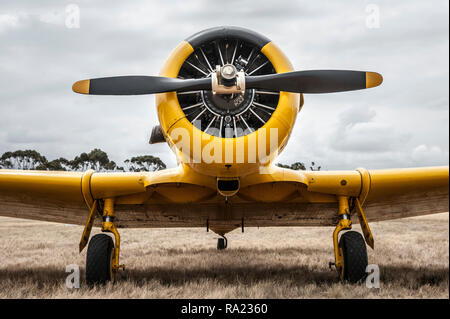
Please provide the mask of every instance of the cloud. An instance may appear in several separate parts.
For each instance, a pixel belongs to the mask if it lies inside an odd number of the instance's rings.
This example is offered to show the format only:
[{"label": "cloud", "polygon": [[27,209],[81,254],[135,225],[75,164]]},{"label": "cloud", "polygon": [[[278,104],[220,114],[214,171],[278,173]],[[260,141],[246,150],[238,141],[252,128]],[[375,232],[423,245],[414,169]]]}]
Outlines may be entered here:
[{"label": "cloud", "polygon": [[432,146],[421,144],[414,148],[412,152],[411,157],[414,163],[434,163],[434,165],[442,165],[441,158],[447,158],[448,161],[449,154],[448,151],[444,151],[438,146],[434,145],[430,145]]},{"label": "cloud", "polygon": [[19,18],[17,15],[7,14],[0,14],[0,33],[8,30],[9,29],[15,28],[19,27]]},{"label": "cloud", "polygon": [[376,115],[376,111],[372,108],[353,107],[348,110],[339,114],[339,124],[343,127],[353,126],[357,124],[365,123],[369,123],[374,119]]},{"label": "cloud", "polygon": [[337,122],[335,130],[330,133],[329,143],[331,148],[343,152],[348,151],[358,153],[389,152],[399,148],[402,145],[409,140],[408,136],[398,131],[394,125],[388,123],[376,121],[376,110],[369,108],[352,107],[339,115],[339,121]]},{"label": "cloud", "polygon": [[250,28],[272,39],[287,55],[297,70],[320,68],[372,70],[382,73],[385,81],[380,88],[345,93],[305,96],[305,105],[299,116],[290,141],[278,160],[285,163],[314,161],[326,169],[348,169],[358,167],[400,167],[448,164],[449,127],[448,86],[448,1],[395,3],[383,0],[371,1],[380,7],[380,29],[369,29],[365,26],[367,1],[328,1],[320,4],[309,1],[279,1],[275,7],[272,1],[247,2],[239,1],[142,1],[128,2],[115,0],[77,1],[80,9],[80,29],[65,28],[66,4],[50,0],[2,1],[0,9],[0,152],[22,148],[36,149],[51,159],[61,156],[69,158],[96,147],[104,149],[115,162],[140,154],[157,154],[172,167],[177,163],[167,145],[148,145],[148,138],[152,128],[157,122],[154,96],[124,97],[82,96],[71,93],[71,85],[76,80],[91,77],[131,74],[154,75],[158,73],[167,56],[178,43],[192,34],[206,28],[221,25],[235,25]]}]

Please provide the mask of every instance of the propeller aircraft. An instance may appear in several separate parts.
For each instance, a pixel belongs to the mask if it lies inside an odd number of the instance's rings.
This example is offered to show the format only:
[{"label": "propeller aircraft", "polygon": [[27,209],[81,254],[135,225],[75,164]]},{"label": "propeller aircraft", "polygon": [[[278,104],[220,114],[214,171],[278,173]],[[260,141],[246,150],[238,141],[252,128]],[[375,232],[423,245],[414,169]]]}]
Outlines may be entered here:
[{"label": "propeller aircraft", "polygon": [[[274,226],[335,226],[331,237],[334,249],[334,265],[341,281],[357,282],[364,278],[368,261],[366,245],[374,249],[374,239],[368,223],[448,211],[449,166],[394,169],[364,169],[329,171],[295,171],[274,165],[274,160],[287,144],[297,116],[304,104],[304,94],[319,94],[350,91],[377,87],[382,83],[383,77],[376,72],[339,70],[315,70],[295,71],[288,59],[271,40],[253,31],[236,27],[216,27],[199,32],[181,42],[172,52],[163,66],[159,76],[122,76],[81,80],[73,84],[73,92],[92,95],[130,95],[155,94],[159,125],[153,128],[150,144],[166,142],[177,156],[178,167],[154,172],[71,172],[0,170],[0,215],[21,218],[85,225],[79,246],[80,252],[88,245],[86,261],[86,282],[92,284],[114,280],[117,271],[125,266],[119,263],[120,247],[119,228],[205,227],[219,235],[217,249],[227,248],[226,234],[238,228]],[[113,236],[101,233],[89,238],[94,224]],[[354,222],[360,222],[362,233],[350,230]]]}]

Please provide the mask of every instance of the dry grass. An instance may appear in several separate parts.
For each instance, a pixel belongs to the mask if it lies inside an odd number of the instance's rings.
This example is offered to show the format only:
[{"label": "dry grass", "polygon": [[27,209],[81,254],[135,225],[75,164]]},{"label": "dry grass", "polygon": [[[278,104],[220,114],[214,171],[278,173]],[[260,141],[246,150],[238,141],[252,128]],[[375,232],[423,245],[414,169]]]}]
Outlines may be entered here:
[{"label": "dry grass", "polygon": [[86,252],[78,255],[78,243],[83,227],[14,219],[0,216],[0,298],[393,298],[449,298],[449,213],[435,215],[371,224],[375,239],[376,251],[369,250],[369,263],[379,264],[381,272],[381,289],[368,289],[364,284],[350,285],[338,283],[335,271],[329,271],[328,262],[333,259],[331,235],[333,229],[328,227],[247,229],[244,234],[237,230],[229,234],[229,249],[218,252],[215,247],[217,236],[202,229],[121,229],[122,243],[121,261],[127,264],[128,270],[120,273],[118,283],[90,289],[83,284],[80,289],[68,289],[65,285],[65,267],[69,264],[79,264],[83,272]]}]

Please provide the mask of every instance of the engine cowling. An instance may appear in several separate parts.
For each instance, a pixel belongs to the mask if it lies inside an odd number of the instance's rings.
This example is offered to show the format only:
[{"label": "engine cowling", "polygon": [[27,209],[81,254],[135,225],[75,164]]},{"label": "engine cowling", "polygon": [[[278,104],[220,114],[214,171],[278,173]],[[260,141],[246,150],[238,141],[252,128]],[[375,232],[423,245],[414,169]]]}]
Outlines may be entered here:
[{"label": "engine cowling", "polygon": [[[290,134],[300,107],[300,94],[292,93],[250,89],[246,89],[243,94],[216,94],[212,91],[171,92],[157,95],[156,100],[161,128],[168,143],[183,162],[201,173],[216,176],[234,176],[252,173],[270,163],[284,147]],[[187,79],[211,77],[217,66],[228,64],[235,66],[237,70],[248,75],[260,75],[293,71],[291,63],[278,47],[265,37],[247,29],[232,27],[219,27],[202,31],[186,39],[173,51],[162,68],[160,75]]]}]

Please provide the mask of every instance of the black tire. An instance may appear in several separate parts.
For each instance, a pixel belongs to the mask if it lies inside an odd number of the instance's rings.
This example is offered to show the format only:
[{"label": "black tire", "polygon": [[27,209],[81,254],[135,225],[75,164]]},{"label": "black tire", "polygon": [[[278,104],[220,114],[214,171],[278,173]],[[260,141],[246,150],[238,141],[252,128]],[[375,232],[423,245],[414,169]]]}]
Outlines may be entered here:
[{"label": "black tire", "polygon": [[226,248],[225,239],[223,238],[219,238],[217,244],[217,248],[218,250],[222,250]]},{"label": "black tire", "polygon": [[114,250],[114,245],[113,241],[111,237],[105,234],[98,234],[93,236],[89,243],[87,252],[86,263],[86,282],[88,285],[99,284],[104,284],[109,281],[113,280],[112,267],[112,258]]},{"label": "black tire", "polygon": [[363,279],[367,276],[366,269],[368,263],[367,250],[365,242],[362,235],[358,232],[354,231],[348,231],[342,235],[339,242],[339,246],[342,252],[343,256],[343,275],[342,279],[351,283],[356,283]]}]

